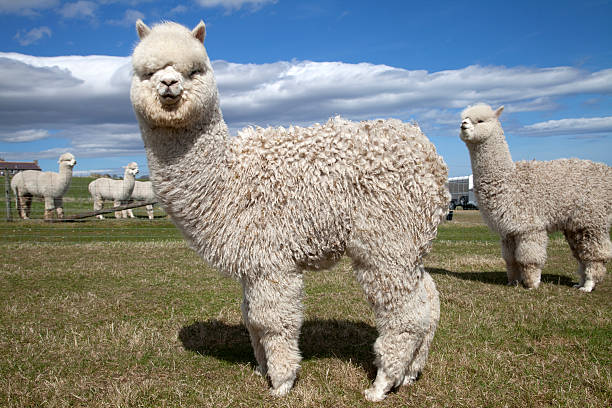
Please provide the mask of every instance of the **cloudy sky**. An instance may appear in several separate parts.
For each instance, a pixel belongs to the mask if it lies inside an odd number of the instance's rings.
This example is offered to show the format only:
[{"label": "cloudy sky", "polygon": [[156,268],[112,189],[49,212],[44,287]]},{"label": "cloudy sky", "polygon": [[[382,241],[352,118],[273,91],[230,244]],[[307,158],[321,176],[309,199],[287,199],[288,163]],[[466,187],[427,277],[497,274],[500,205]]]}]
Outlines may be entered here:
[{"label": "cloudy sky", "polygon": [[43,170],[56,170],[59,155],[68,150],[77,156],[79,174],[98,172],[122,174],[121,166],[137,160],[143,173],[148,172],[142,143],[129,100],[130,55],[137,38],[133,24],[139,17],[149,24],[170,19],[194,28],[201,18],[207,25],[206,45],[219,84],[223,114],[232,132],[246,125],[307,125],[340,114],[354,120],[391,117],[418,122],[448,163],[451,177],[471,174],[468,152],[458,136],[461,109],[478,101],[506,107],[501,119],[515,160],[576,157],[612,163],[612,0],[429,1],[241,0],[0,0],[0,90],[0,158],[27,162],[37,158]]}]

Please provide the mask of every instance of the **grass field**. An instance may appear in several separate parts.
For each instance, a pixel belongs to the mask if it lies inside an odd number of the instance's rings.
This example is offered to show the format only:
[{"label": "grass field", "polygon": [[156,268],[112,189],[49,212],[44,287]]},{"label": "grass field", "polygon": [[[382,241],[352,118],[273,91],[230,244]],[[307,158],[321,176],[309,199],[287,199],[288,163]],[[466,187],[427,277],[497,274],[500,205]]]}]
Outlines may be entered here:
[{"label": "grass field", "polygon": [[344,260],[331,271],[306,272],[305,320],[300,345],[304,358],[301,374],[290,396],[278,400],[268,395],[268,383],[253,373],[254,359],[246,330],[241,323],[239,285],[208,268],[187,246],[167,218],[46,223],[39,220],[0,222],[0,407],[12,407],[476,407],[611,407],[612,399],[612,276],[588,295],[573,289],[575,264],[560,234],[551,236],[542,287],[533,291],[507,286],[497,237],[487,230],[476,211],[455,211],[455,219],[442,225],[426,266],[436,282],[441,296],[441,319],[423,375],[414,385],[396,391],[380,404],[367,403],[362,394],[374,377],[372,346],[376,335],[373,316],[354,279],[349,260]]}]

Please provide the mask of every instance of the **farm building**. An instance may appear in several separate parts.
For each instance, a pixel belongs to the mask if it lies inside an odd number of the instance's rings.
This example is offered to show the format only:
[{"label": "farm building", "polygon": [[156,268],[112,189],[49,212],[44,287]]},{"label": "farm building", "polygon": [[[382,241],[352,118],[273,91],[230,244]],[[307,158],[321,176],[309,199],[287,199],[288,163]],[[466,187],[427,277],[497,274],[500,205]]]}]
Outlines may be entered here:
[{"label": "farm building", "polygon": [[452,177],[448,180],[449,191],[451,194],[451,199],[450,208],[453,209],[458,206],[460,206],[464,209],[478,209],[478,204],[473,188],[473,174],[468,176]]},{"label": "farm building", "polygon": [[26,170],[36,170],[40,171],[41,169],[38,164],[37,159],[32,162],[11,162],[5,161],[0,157],[0,176],[4,176],[6,171],[8,171],[9,175],[13,176],[19,172]]}]

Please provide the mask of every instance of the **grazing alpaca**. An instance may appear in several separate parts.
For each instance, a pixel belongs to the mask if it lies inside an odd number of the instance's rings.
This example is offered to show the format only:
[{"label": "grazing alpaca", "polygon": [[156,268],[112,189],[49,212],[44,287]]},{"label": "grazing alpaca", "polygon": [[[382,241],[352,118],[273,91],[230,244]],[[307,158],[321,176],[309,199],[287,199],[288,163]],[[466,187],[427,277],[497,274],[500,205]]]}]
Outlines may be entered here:
[{"label": "grazing alpaca", "polygon": [[30,215],[32,197],[43,197],[45,202],[45,208],[44,219],[51,219],[55,208],[58,218],[63,218],[63,197],[69,187],[72,178],[73,168],[76,164],[74,156],[70,153],[63,153],[58,160],[59,166],[59,173],[51,172],[43,172],[32,170],[23,171],[15,175],[11,181],[11,187],[15,196],[17,209],[22,219],[28,219]]},{"label": "grazing alpaca", "polygon": [[508,283],[513,284],[520,281],[528,288],[538,288],[540,281],[541,269],[546,259],[547,233],[559,230],[563,232],[574,256],[578,260],[579,290],[587,292],[592,291],[597,283],[604,278],[606,270],[605,264],[612,256],[612,247],[609,237],[609,231],[612,218],[612,167],[586,160],[564,159],[543,162],[537,161],[513,162],[499,120],[503,107],[494,111],[487,105],[480,104],[463,110],[460,138],[466,143],[470,154],[474,180],[474,189],[483,218],[489,227],[501,235],[502,255],[506,262]]},{"label": "grazing alpaca", "polygon": [[[112,200],[115,207],[128,204],[134,188],[136,175],[139,171],[138,166],[136,162],[132,162],[125,166],[124,176],[122,180],[115,180],[108,178],[99,178],[93,181],[89,184],[88,189],[94,201],[93,207],[94,211],[101,210],[103,207],[104,200]],[[122,218],[124,212],[120,211],[115,211],[115,218]],[[98,219],[104,219],[103,215],[99,214]]]},{"label": "grazing alpaca", "polygon": [[430,249],[441,218],[446,214],[450,197],[446,188],[447,166],[417,126],[394,120],[354,123],[337,117],[308,128],[248,128],[230,140],[219,106],[218,93],[210,61],[204,47],[205,26],[202,22],[192,31],[172,22],[150,28],[139,20],[137,30],[141,40],[134,50],[131,98],[144,141],[152,181],[160,203],[194,249],[212,266],[241,282],[243,290],[242,313],[261,373],[270,377],[273,395],[282,396],[291,390],[300,366],[298,339],[302,321],[303,269],[327,269],[346,254],[353,259],[353,269],[375,311],[379,337],[374,344],[378,374],[373,386],[365,392],[369,400],[381,400],[392,387],[411,382],[423,368],[439,315],[439,302],[435,284],[422,267],[422,259]]}]

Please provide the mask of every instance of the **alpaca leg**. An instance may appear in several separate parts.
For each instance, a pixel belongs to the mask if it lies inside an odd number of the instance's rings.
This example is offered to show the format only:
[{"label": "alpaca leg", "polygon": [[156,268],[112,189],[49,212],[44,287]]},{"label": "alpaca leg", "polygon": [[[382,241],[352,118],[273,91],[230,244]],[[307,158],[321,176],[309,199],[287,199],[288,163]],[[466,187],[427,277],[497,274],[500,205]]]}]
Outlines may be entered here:
[{"label": "alpaca leg", "polygon": [[546,231],[537,231],[522,235],[516,237],[516,246],[515,255],[521,274],[524,286],[529,289],[533,289],[539,286],[541,278],[541,269],[546,260],[546,249],[548,238]]},{"label": "alpaca leg", "polygon": [[606,226],[598,229],[583,230],[579,232],[566,232],[565,235],[572,252],[579,262],[578,274],[580,278],[579,284],[573,285],[580,290],[586,292],[591,292],[595,287],[597,283],[603,281],[606,271],[605,264],[612,256],[612,245],[609,238],[609,232]]},{"label": "alpaca leg", "polygon": [[23,200],[24,207],[25,219],[29,219],[29,218],[31,214],[31,208],[33,197],[34,196],[28,195],[24,197],[24,202]]},{"label": "alpaca leg", "polygon": [[416,351],[414,358],[407,368],[405,377],[402,385],[408,385],[412,383],[417,379],[424,367],[428,358],[429,348],[434,337],[440,315],[440,308],[439,295],[432,277],[423,268],[423,285],[421,286],[425,292],[425,296],[430,302],[431,313],[430,326],[427,331],[425,338],[420,346]]},{"label": "alpaca leg", "polygon": [[124,218],[135,218],[135,216],[132,209],[126,209],[123,214]]},{"label": "alpaca leg", "polygon": [[[302,309],[301,302],[303,286],[301,273],[292,271],[267,276],[253,280],[244,280],[243,285],[244,289],[246,318],[248,322],[249,332],[253,334],[251,340],[257,343],[253,349],[260,365],[266,364],[267,368],[267,373],[272,385],[271,394],[275,396],[282,396],[287,394],[291,389],[299,371],[301,358],[298,344],[299,334],[302,323]],[[259,343],[263,348],[266,357],[262,357]]]},{"label": "alpaca leg", "polygon": [[154,216],[153,205],[147,205],[146,208],[149,220],[150,219],[154,219]]},{"label": "alpaca leg", "polygon": [[585,280],[585,266],[583,262],[580,257],[580,253],[578,251],[577,237],[575,232],[564,230],[564,235],[573,255],[576,259],[578,263],[577,275],[579,276],[579,282],[572,287],[576,288],[580,288],[584,286]]},{"label": "alpaca leg", "polygon": [[25,210],[25,196],[20,196],[18,193],[15,198],[16,198],[16,206],[19,216],[23,219],[28,219],[28,217]]},{"label": "alpaca leg", "polygon": [[[120,211],[115,211],[114,214],[116,219],[121,219],[122,217],[122,212]],[[117,207],[121,205],[122,203],[121,201],[115,200],[114,203],[114,207]]]},{"label": "alpaca leg", "polygon": [[382,401],[391,389],[405,383],[406,373],[416,376],[424,364],[428,350],[427,337],[434,326],[433,322],[435,314],[434,307],[421,277],[421,267],[417,266],[406,272],[404,266],[382,263],[376,266],[373,262],[366,265],[355,261],[354,269],[368,299],[374,308],[379,336],[374,345],[375,363],[378,368],[377,376],[372,386],[364,392],[367,400],[374,401]]},{"label": "alpaca leg", "polygon": [[[95,198],[94,196],[94,201],[93,210],[96,211],[101,210],[103,207],[103,200],[100,196],[96,196]],[[96,216],[100,219],[104,219],[103,213]]]},{"label": "alpaca leg", "polygon": [[507,284],[511,286],[517,286],[521,279],[521,274],[519,266],[516,261],[515,254],[516,246],[514,237],[510,236],[507,236],[502,238],[501,242],[502,256],[506,263],[506,266],[508,282]]},{"label": "alpaca leg", "polygon": [[62,219],[64,218],[63,209],[63,199],[61,198],[58,198],[54,199],[54,204],[57,214],[58,219]]},{"label": "alpaca leg", "polygon": [[246,298],[245,289],[243,284],[243,300],[241,308],[243,320],[248,331],[258,366],[256,367],[255,372],[262,376],[266,376],[267,372],[267,363],[265,353],[265,351],[261,342],[261,337],[260,333],[255,326],[251,325],[249,319],[249,304]]},{"label": "alpaca leg", "polygon": [[53,218],[53,213],[55,208],[54,203],[54,199],[51,197],[44,197],[45,205],[44,219],[49,219]]},{"label": "alpaca leg", "polygon": [[578,289],[585,292],[591,292],[595,287],[597,283],[602,281],[606,273],[606,269],[605,262],[590,261],[586,261],[584,268],[584,284],[580,287]]}]

